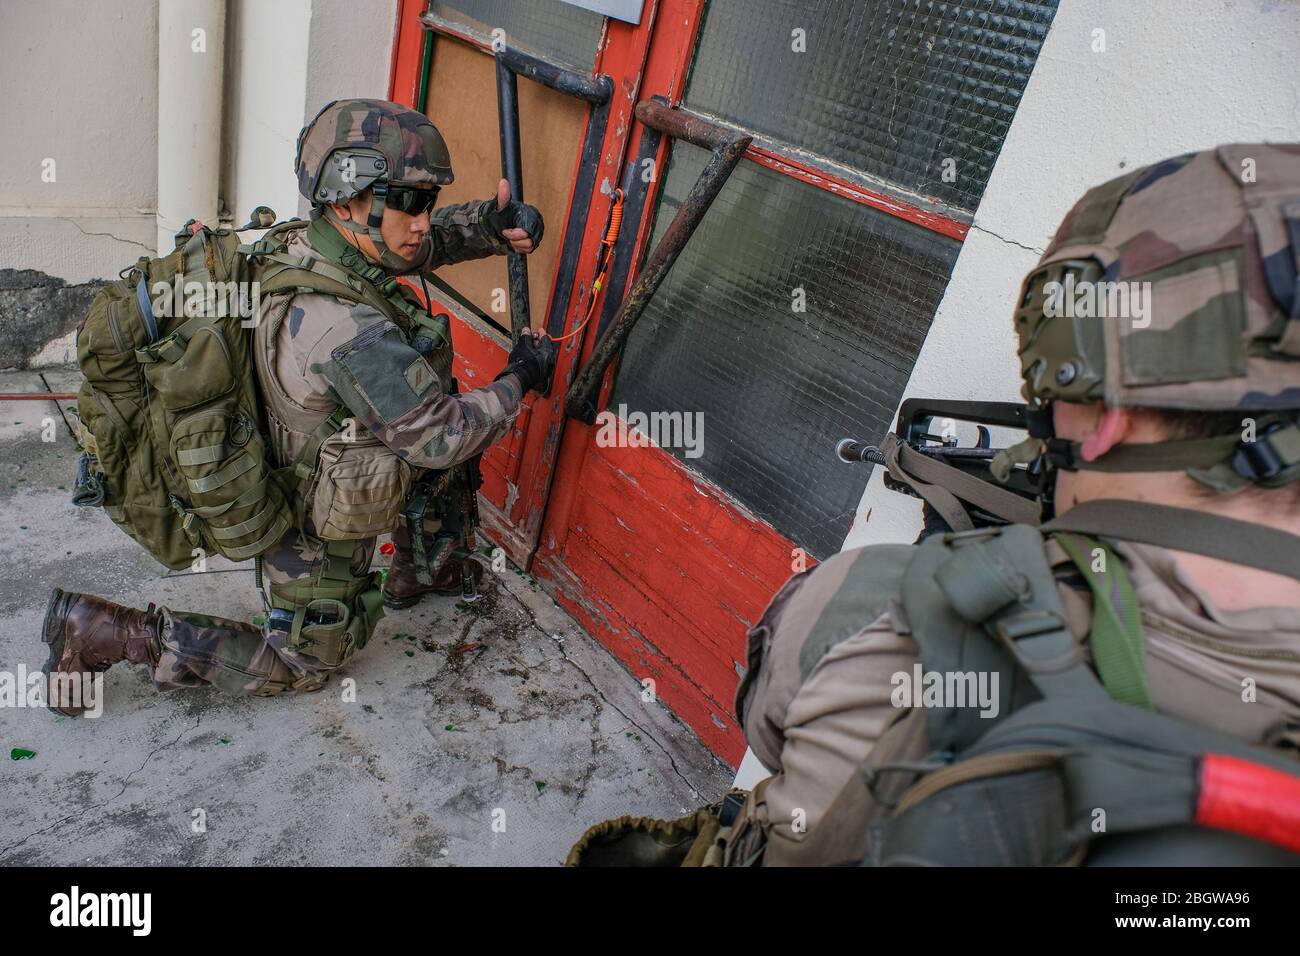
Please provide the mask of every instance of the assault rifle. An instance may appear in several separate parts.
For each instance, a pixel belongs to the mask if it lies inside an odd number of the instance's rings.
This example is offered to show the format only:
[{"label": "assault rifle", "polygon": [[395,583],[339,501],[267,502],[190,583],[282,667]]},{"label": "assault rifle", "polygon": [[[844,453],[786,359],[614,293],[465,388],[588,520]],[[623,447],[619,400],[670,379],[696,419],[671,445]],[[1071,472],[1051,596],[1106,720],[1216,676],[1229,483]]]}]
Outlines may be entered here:
[{"label": "assault rifle", "polygon": [[[993,458],[1002,449],[990,447],[992,426],[1027,431],[1026,406],[1020,403],[909,398],[900,405],[897,428],[877,446],[846,438],[837,443],[837,455],[845,462],[867,462],[883,466],[885,487],[920,498],[926,503],[926,531],[939,518],[953,531],[1015,523],[1037,524],[1040,519],[1040,470],[1034,466],[1018,465],[1004,485],[995,480],[989,468]],[[978,427],[975,446],[960,447],[956,433],[956,422],[965,422]]]}]

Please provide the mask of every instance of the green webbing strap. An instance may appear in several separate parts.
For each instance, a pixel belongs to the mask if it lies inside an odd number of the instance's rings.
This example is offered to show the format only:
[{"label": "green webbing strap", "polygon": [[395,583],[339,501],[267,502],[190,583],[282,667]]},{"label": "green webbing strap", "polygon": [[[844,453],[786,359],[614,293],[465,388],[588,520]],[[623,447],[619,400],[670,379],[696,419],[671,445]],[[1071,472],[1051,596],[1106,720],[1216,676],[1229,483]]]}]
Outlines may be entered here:
[{"label": "green webbing strap", "polygon": [[209,492],[226,484],[256,467],[257,463],[249,453],[245,451],[235,458],[224,467],[212,475],[197,479],[186,478],[188,486],[193,493],[198,494]]},{"label": "green webbing strap", "polygon": [[325,542],[325,554],[321,561],[320,580],[328,581],[346,584],[356,580],[350,568],[355,548],[356,541],[350,540],[333,540]]},{"label": "green webbing strap", "polygon": [[252,517],[234,525],[221,527],[209,525],[208,530],[214,538],[221,540],[233,540],[258,531],[275,517],[276,509],[268,504]]},{"label": "green webbing strap", "polygon": [[[447,330],[409,302],[401,294],[395,279],[389,277],[385,285],[392,284],[392,294],[326,260],[314,257],[299,259],[286,254],[264,252],[260,257],[276,264],[262,272],[261,286],[263,294],[269,295],[290,289],[307,289],[354,300],[365,302],[402,326],[409,323],[422,329],[444,346],[451,345]],[[314,275],[329,280],[325,285],[312,279]],[[295,281],[294,276],[302,277]]]},{"label": "green webbing strap", "polygon": [[[1103,684],[1111,696],[1118,701],[1151,710],[1153,706],[1145,668],[1144,636],[1138,599],[1122,560],[1105,543],[1080,535],[1078,541],[1068,533],[1053,536],[1082,574],[1094,595],[1093,619],[1089,636],[1095,666]],[[1100,559],[1103,570],[1096,570],[1093,559]]]},{"label": "green webbing strap", "polygon": [[296,477],[305,481],[315,472],[321,446],[332,436],[342,430],[343,424],[349,416],[349,409],[340,405],[314,429],[299,453],[291,467]]},{"label": "green webbing strap", "polygon": [[[354,608],[359,604],[368,615],[379,596],[372,573],[354,576],[349,569],[356,541],[322,541],[325,553],[321,558],[319,572],[313,576],[282,584],[271,584],[269,602],[272,609],[292,610],[294,618],[290,628],[289,640],[292,645],[298,645],[305,621],[306,608],[315,600],[335,600]],[[375,591],[371,598],[364,597],[367,591]]]},{"label": "green webbing strap", "polygon": [[432,331],[435,337],[445,345],[450,345],[449,335],[440,326],[431,324],[427,316],[410,300],[403,295],[397,279],[345,241],[341,234],[323,218],[316,218],[308,228],[306,237],[313,249],[331,263],[364,280],[363,284],[387,302],[387,308],[380,311],[394,312],[408,323],[412,323]]},{"label": "green webbing strap", "polygon": [[[347,242],[336,228],[323,218],[317,218],[307,227],[306,238],[313,249],[327,259],[370,283],[386,297],[400,296],[396,278],[378,264],[369,259],[356,248]],[[398,307],[405,311],[410,307],[404,302]]]},{"label": "green webbing strap", "polygon": [[1066,531],[1146,544],[1198,554],[1294,578],[1300,580],[1300,537],[1261,524],[1240,521],[1204,512],[1143,502],[1104,499],[1082,503],[1042,527],[1045,534]]},{"label": "green webbing strap", "polygon": [[264,478],[254,486],[233,500],[222,505],[198,507],[192,507],[186,510],[198,517],[206,520],[220,516],[231,510],[235,510],[255,503],[266,497],[268,479]]},{"label": "green webbing strap", "polygon": [[[1105,696],[1067,622],[1055,579],[1044,553],[1041,535],[1034,527],[1018,524],[1000,528],[942,536],[936,545],[923,544],[922,549],[946,547],[948,555],[937,562],[930,576],[948,607],[963,620],[979,627],[1016,661],[1043,696],[1084,699]],[[956,647],[946,624],[925,613],[912,596],[918,593],[913,582],[927,567],[914,561],[908,570],[903,591],[904,606],[927,669],[942,671],[971,669],[975,650]]]},{"label": "green webbing strap", "polygon": [[226,448],[225,444],[217,444],[188,449],[181,449],[176,454],[177,464],[184,466],[193,466],[213,463],[222,460],[225,456]]},{"label": "green webbing strap", "polygon": [[[271,584],[271,608],[290,610],[306,607],[311,601],[319,599],[332,599],[347,602],[353,600],[361,590],[351,584],[319,581],[315,576],[283,584]],[[354,579],[359,582],[364,579]]]},{"label": "green webbing strap", "polygon": [[321,446],[328,438],[342,429],[343,423],[348,416],[348,410],[343,406],[339,406],[314,430],[293,462],[288,466],[277,471],[277,475],[290,487],[296,489],[293,495],[296,527],[305,538],[306,532],[307,494],[319,465],[319,454]]},{"label": "green webbing strap", "polygon": [[259,258],[276,264],[259,273],[262,293],[268,295],[292,289],[305,289],[354,301],[364,302],[394,320],[402,320],[405,316],[369,282],[317,257],[297,258],[288,253],[262,253]]},{"label": "green webbing strap", "polygon": [[279,515],[265,534],[255,542],[238,548],[222,548],[223,553],[230,559],[238,561],[261,555],[284,536],[289,527],[288,520],[283,515]]},{"label": "green webbing strap", "polygon": [[123,435],[131,434],[131,430],[121,412],[114,403],[111,395],[87,385],[92,396],[101,408]]}]

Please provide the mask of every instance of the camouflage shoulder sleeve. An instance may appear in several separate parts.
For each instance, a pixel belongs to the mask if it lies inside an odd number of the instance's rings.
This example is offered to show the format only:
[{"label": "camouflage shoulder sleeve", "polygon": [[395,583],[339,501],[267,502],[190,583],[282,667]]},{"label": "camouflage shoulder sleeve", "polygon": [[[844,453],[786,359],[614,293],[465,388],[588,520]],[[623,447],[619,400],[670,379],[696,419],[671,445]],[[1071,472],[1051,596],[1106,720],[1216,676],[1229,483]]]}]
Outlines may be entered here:
[{"label": "camouflage shoulder sleeve", "polygon": [[736,694],[736,713],[752,749],[770,770],[778,766],[789,712],[796,698],[822,662],[847,640],[868,631],[893,630],[891,615],[897,608],[902,575],[914,552],[913,546],[881,545],[836,554],[814,569],[792,578],[780,589],[748,637],[748,668]]},{"label": "camouflage shoulder sleeve", "polygon": [[519,409],[523,389],[516,375],[463,394],[449,395],[429,362],[408,344],[400,330],[388,319],[367,305],[357,304],[349,307],[347,321],[338,323],[314,345],[309,362],[311,371],[320,375],[345,407],[381,442],[417,468],[444,469],[478,455],[507,433]]},{"label": "camouflage shoulder sleeve", "polygon": [[422,268],[427,271],[453,263],[495,255],[503,255],[511,252],[508,243],[493,232],[483,218],[487,208],[495,200],[481,200],[435,209],[430,215],[430,256]]}]

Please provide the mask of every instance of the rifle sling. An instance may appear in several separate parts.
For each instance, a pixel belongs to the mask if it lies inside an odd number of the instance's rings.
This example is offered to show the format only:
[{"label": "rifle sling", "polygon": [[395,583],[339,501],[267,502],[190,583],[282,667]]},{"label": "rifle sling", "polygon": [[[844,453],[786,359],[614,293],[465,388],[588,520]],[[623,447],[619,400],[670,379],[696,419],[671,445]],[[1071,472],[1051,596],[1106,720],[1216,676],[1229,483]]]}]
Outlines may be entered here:
[{"label": "rifle sling", "polygon": [[1300,537],[1263,525],[1192,510],[1136,501],[1104,499],[1081,503],[1042,527],[1045,533],[1065,531],[1154,545],[1202,555],[1300,580]]},{"label": "rifle sling", "polygon": [[[1013,523],[1038,524],[1041,510],[1036,502],[972,476],[954,467],[917,452],[891,432],[881,444],[881,452],[893,477],[908,485],[935,508],[955,531],[970,530],[973,526],[957,498]],[[960,518],[956,523],[948,512],[956,508]],[[945,494],[935,494],[936,489]]]}]

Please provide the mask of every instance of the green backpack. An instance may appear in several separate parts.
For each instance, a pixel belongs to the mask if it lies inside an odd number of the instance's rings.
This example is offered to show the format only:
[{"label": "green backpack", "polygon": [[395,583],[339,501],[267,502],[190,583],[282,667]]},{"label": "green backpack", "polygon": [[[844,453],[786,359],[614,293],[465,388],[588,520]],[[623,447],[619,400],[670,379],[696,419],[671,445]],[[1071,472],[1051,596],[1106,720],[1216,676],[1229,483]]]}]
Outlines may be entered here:
[{"label": "green backpack", "polygon": [[275,227],[252,245],[242,245],[237,230],[213,230],[191,221],[177,236],[175,251],[161,258],[142,257],[97,294],[77,332],[77,357],[85,379],[78,396],[80,454],[75,505],[103,507],[113,521],[167,568],[179,570],[212,553],[240,562],[269,550],[296,522],[295,497],[314,471],[319,443],[309,443],[299,461],[279,470],[273,468],[260,407],[252,347],[257,297],[291,290],[314,291],[371,304],[392,318],[396,308],[370,282],[330,262],[315,258],[299,259],[285,253],[289,233],[308,224],[292,220]]},{"label": "green backpack", "polygon": [[[1137,596],[1120,559],[1105,541],[1133,541],[1199,553],[1300,578],[1300,554],[1295,537],[1273,529],[1149,503],[1092,500],[1039,529],[1023,525],[930,537],[901,572],[900,603],[926,673],[998,673],[996,717],[986,720],[975,707],[929,706],[896,722],[835,799],[801,851],[825,859],[869,865],[1300,865],[1300,771],[1296,727],[1273,726],[1266,743],[1255,744],[1154,711],[1145,669],[1144,638]],[[1043,536],[1055,538],[1094,597],[1089,664],[1067,626],[1054,572],[1044,557]]]}]

